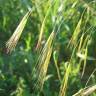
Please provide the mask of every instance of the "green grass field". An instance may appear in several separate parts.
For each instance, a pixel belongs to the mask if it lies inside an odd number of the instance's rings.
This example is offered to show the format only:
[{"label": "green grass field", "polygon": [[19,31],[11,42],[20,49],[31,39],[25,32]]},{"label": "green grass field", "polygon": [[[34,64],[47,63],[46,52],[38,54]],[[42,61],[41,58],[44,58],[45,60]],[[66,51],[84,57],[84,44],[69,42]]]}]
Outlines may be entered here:
[{"label": "green grass field", "polygon": [[96,1],[94,0],[0,0],[0,96],[96,96]]}]

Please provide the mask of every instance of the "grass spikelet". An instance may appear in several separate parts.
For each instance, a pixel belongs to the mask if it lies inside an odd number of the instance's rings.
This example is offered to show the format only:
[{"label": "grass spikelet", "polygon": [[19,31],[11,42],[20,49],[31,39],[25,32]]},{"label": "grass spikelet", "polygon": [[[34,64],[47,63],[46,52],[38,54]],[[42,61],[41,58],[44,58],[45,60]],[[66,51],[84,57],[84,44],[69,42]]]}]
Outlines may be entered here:
[{"label": "grass spikelet", "polygon": [[80,90],[76,93],[72,96],[89,96],[90,95],[91,96],[92,93],[96,91],[96,85],[93,86],[89,87],[87,87],[85,88]]},{"label": "grass spikelet", "polygon": [[65,77],[64,75],[63,81],[60,88],[59,96],[66,96],[67,85],[70,72],[71,68],[71,65],[69,64],[66,70]]},{"label": "grass spikelet", "polygon": [[44,88],[43,87],[46,76],[47,72],[50,59],[52,51],[52,47],[50,48],[45,61],[43,65],[41,66],[39,75],[38,79],[36,83],[36,88],[38,89],[39,87],[40,91]]},{"label": "grass spikelet", "polygon": [[21,21],[15,31],[11,37],[6,43],[7,53],[12,52],[16,46],[20,37],[25,26],[29,16],[31,12],[31,11],[27,12],[26,14]]},{"label": "grass spikelet", "polygon": [[[84,62],[83,65],[83,70],[81,75],[81,79],[83,76],[85,71],[86,63],[87,60],[96,60],[94,57],[92,57],[88,56],[88,43],[91,37],[90,38],[91,34],[86,36],[86,38],[84,38],[84,34],[83,33],[80,39],[80,44],[78,46],[78,51],[76,55],[78,55],[76,56],[80,58],[80,62],[84,61],[82,62]],[[80,63],[80,65],[81,65],[81,64]]]},{"label": "grass spikelet", "polygon": [[88,50],[86,46],[84,57],[85,56],[84,60],[84,64],[82,73],[81,77],[83,77],[85,70],[87,58],[88,52]]},{"label": "grass spikelet", "polygon": [[42,24],[39,36],[38,42],[36,48],[37,49],[38,49],[41,43],[42,38],[44,30],[46,20],[48,15],[50,11],[50,6],[49,9],[46,14],[42,23]]},{"label": "grass spikelet", "polygon": [[71,39],[68,45],[68,48],[70,44],[73,44],[75,46],[77,42],[76,42],[78,38],[78,36],[80,33],[81,29],[80,29],[82,22],[82,18],[81,18],[78,23],[75,29]]},{"label": "grass spikelet", "polygon": [[[49,37],[46,43],[45,44],[44,48],[43,48],[41,53],[39,59],[38,63],[35,69],[36,69],[36,72],[38,79],[36,82],[34,87],[36,88],[34,89],[39,89],[41,91],[43,87],[44,82],[46,77],[47,72],[50,59],[52,52],[52,45],[53,47],[52,43],[53,45],[53,41],[55,33],[53,32],[52,32]],[[33,72],[33,74],[34,74],[34,73]]]},{"label": "grass spikelet", "polygon": [[83,33],[80,39],[80,42],[78,46],[78,51],[79,53],[82,47],[84,36],[84,35]]}]

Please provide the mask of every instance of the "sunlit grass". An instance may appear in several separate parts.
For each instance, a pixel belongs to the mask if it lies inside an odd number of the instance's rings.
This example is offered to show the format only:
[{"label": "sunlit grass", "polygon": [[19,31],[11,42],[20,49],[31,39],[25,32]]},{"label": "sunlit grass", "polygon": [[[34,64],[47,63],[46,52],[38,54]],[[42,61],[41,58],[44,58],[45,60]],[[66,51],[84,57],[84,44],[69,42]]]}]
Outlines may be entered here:
[{"label": "sunlit grass", "polygon": [[6,45],[7,49],[7,53],[13,51],[15,48],[21,35],[26,24],[29,17],[31,13],[31,11],[27,12],[26,14],[20,22],[20,23],[13,34],[7,42]]}]

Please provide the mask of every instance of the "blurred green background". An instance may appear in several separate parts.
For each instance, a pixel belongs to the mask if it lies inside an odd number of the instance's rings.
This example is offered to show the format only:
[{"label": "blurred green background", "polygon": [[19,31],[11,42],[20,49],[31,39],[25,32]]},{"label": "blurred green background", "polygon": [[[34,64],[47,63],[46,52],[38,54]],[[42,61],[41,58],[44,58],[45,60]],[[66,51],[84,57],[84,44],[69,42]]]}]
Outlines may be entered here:
[{"label": "blurred green background", "polygon": [[[96,2],[93,2],[93,0],[4,0],[0,0],[0,96],[58,96],[60,88],[60,83],[54,61],[54,53],[56,53],[56,62],[58,62],[58,67],[62,80],[69,62],[72,55],[73,53],[72,62],[72,69],[69,76],[67,87],[66,96],[71,96],[84,87],[90,76],[91,74],[91,77],[87,85],[88,86],[96,84],[96,72],[92,73],[96,68],[96,60],[86,60],[86,66],[84,74],[85,75],[81,78],[82,71],[84,66],[83,62],[82,61],[80,65],[80,61],[83,58],[77,56],[77,48],[76,50],[74,44],[70,44],[70,47],[67,47],[74,33],[75,28],[77,32],[79,29],[81,33],[79,35],[79,36],[75,34],[76,37],[75,42],[73,39],[73,43],[77,43],[77,41],[81,40],[81,37],[84,32],[84,37],[83,41],[84,43],[88,35],[90,37],[89,38],[86,45],[83,49],[85,50],[87,45],[88,52],[88,56],[95,58],[96,58],[96,34],[95,30],[96,26]],[[55,40],[53,49],[53,53],[51,57],[50,64],[48,70],[48,74],[52,76],[45,82],[43,90],[40,94],[41,95],[33,94],[34,92],[33,88],[34,82],[32,82],[32,71],[36,63],[39,56],[39,52],[37,50],[36,52],[36,47],[38,40],[42,23],[47,13],[48,9],[48,2],[50,1],[51,2],[55,2],[50,9],[47,17],[45,26],[44,31],[42,43],[41,45],[43,46],[51,33],[54,26],[55,21],[55,17],[60,9],[60,4],[63,4],[63,9],[60,16],[57,17],[57,28],[60,24],[59,19],[60,21],[62,16],[63,20],[63,23],[60,28]],[[28,11],[31,7],[33,9],[32,13],[28,19],[27,23],[25,27],[18,43],[15,49],[12,53],[7,53],[6,50],[6,46],[5,46],[7,41],[11,36],[17,27],[19,23],[23,17]],[[80,29],[76,28],[77,25],[81,18],[82,15],[82,23]],[[92,96],[96,96],[95,92]],[[91,2],[90,4],[88,3]]]}]

